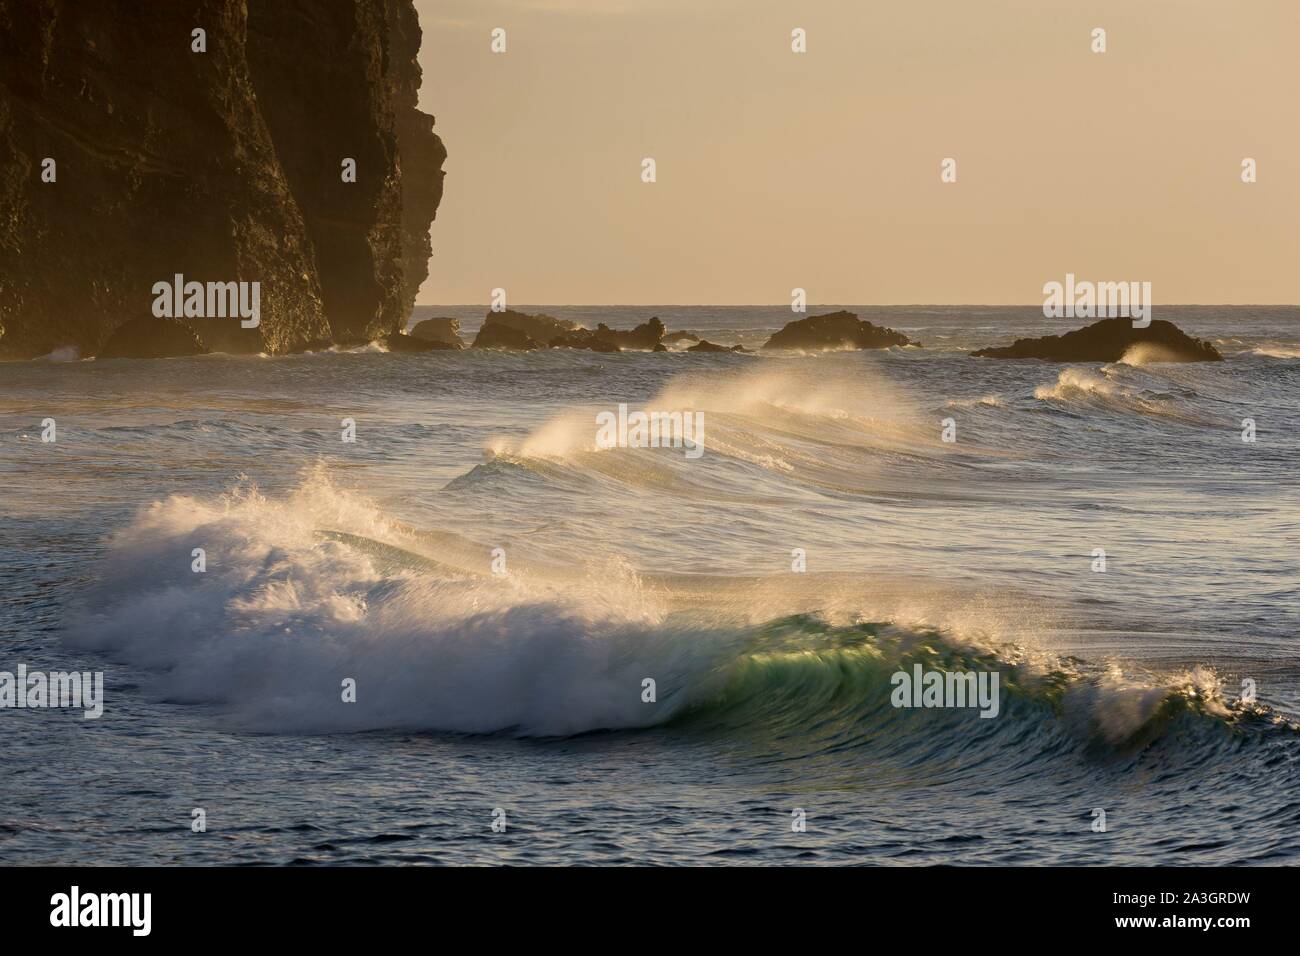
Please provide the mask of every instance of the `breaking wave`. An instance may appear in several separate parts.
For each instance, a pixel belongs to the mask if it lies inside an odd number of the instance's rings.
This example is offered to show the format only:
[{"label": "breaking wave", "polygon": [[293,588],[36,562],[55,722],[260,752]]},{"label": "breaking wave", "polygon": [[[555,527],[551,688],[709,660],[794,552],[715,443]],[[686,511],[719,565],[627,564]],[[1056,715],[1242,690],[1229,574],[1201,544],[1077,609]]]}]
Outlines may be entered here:
[{"label": "breaking wave", "polygon": [[[1060,659],[991,629],[958,627],[943,600],[931,598],[931,611],[879,618],[880,606],[830,601],[723,601],[729,582],[697,576],[692,586],[637,571],[613,554],[563,573],[494,575],[460,555],[421,553],[422,534],[393,521],[363,498],[338,490],[318,468],[284,499],[269,499],[246,481],[214,501],[178,495],[151,504],[110,540],[108,556],[66,638],[142,669],[148,691],[174,704],[209,704],[240,730],[315,733],[394,729],[550,737],[654,727],[669,733],[741,734],[759,727],[809,754],[913,745],[959,753],[971,745],[1043,753],[1122,752],[1149,744],[1174,723],[1189,721],[1219,746],[1230,732],[1275,728],[1284,722],[1265,710],[1226,700],[1212,670],[1137,679],[1103,664]],[[918,664],[939,671],[998,671],[1002,682],[1002,719],[986,722],[973,711],[899,709],[890,704],[890,675]],[[206,570],[193,571],[194,548],[205,551]],[[344,683],[355,681],[355,702],[344,702]],[[644,700],[647,679],[654,680],[655,701]]]},{"label": "breaking wave", "polygon": [[[1076,411],[1091,409],[1172,419],[1191,424],[1212,424],[1211,420],[1189,404],[1195,394],[1169,380],[1159,381],[1160,389],[1147,388],[1129,379],[1130,365],[1115,364],[1098,367],[1067,367],[1060,372],[1056,382],[1037,386],[1033,392],[1036,399]],[[1133,375],[1142,374],[1134,368]]]}]

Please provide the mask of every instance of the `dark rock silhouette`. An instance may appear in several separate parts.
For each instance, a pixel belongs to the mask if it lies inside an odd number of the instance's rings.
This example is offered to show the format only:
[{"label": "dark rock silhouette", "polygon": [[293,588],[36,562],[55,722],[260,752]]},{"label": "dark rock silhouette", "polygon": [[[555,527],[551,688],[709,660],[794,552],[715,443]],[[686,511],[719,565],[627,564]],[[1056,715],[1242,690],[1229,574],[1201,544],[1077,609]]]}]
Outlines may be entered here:
[{"label": "dark rock silhouette", "polygon": [[459,320],[451,317],[435,317],[418,322],[411,331],[410,335],[416,338],[429,341],[443,343],[453,348],[460,349],[465,347],[464,343],[460,336]]},{"label": "dark rock silhouette", "polygon": [[204,354],[209,352],[192,328],[182,322],[172,319],[149,316],[129,320],[115,329],[97,354],[97,359],[132,358],[162,358],[190,356]]},{"label": "dark rock silhouette", "polygon": [[[93,355],[123,321],[150,316],[152,284],[183,274],[189,281],[260,282],[261,326],[244,330],[237,319],[188,320],[209,347],[223,351],[284,353],[322,342],[365,343],[401,328],[428,267],[429,226],[441,197],[445,151],[432,129],[433,118],[417,110],[420,31],[412,0],[173,0],[161,5],[126,0],[0,0],[0,357],[27,359],[68,345]],[[356,182],[342,182],[342,159],[356,159]],[[206,30],[206,52],[192,51],[191,30]],[[56,161],[54,182],[43,181],[45,157]]]},{"label": "dark rock silhouette", "polygon": [[392,333],[380,339],[390,352],[414,353],[421,352],[451,350],[456,350],[460,347],[441,341],[424,339],[401,333]]},{"label": "dark rock silhouette", "polygon": [[859,320],[856,314],[844,310],[793,321],[771,336],[763,349],[785,349],[818,350],[851,347],[859,349],[877,349],[913,344],[905,335],[892,329],[877,326],[867,320]]},{"label": "dark rock silhouette", "polygon": [[750,353],[751,350],[747,349],[740,345],[728,347],[712,343],[706,340],[701,340],[697,344],[686,349],[687,352],[725,352]]},{"label": "dark rock silhouette", "polygon": [[471,348],[482,349],[531,350],[544,349],[549,346],[538,341],[517,327],[501,323],[485,324],[480,330],[473,343]]},{"label": "dark rock silhouette", "polygon": [[606,338],[621,348],[647,350],[651,350],[660,343],[665,332],[665,327],[657,316],[629,331],[620,331],[612,330],[602,323],[597,326],[597,335]]},{"label": "dark rock silhouette", "polygon": [[550,344],[554,347],[589,348],[595,351],[609,352],[623,349],[652,350],[659,344],[665,328],[657,317],[653,318],[629,331],[611,329],[604,323],[600,323],[595,330],[579,329],[551,339]]},{"label": "dark rock silhouette", "polygon": [[581,327],[577,323],[541,314],[536,315],[507,310],[503,312],[490,312],[472,347],[478,348],[534,349],[547,347],[581,349],[604,353],[618,352],[624,348],[654,350],[660,343],[665,330],[662,323],[656,316],[631,330],[615,330],[601,322],[594,330]]},{"label": "dark rock silhouette", "polygon": [[539,344],[549,343],[553,339],[580,328],[574,321],[557,319],[543,314],[530,314],[509,310],[499,312],[488,312],[481,331],[494,327],[506,327],[522,332]]},{"label": "dark rock silhouette", "polygon": [[417,108],[423,78],[418,56],[423,36],[413,0],[383,0],[389,27],[389,48],[394,129],[400,161],[401,298],[397,329],[401,328],[412,312],[417,293],[429,273],[429,263],[433,253],[430,225],[434,221],[443,193],[445,173],[442,168],[447,152],[440,138],[433,130],[435,118]]},{"label": "dark rock silhouette", "polygon": [[[415,294],[426,275],[430,251],[429,228],[441,196],[443,147],[432,131],[433,118],[416,109],[421,72],[417,59],[422,34],[411,2],[357,0],[323,3],[308,0],[252,0],[248,3],[247,56],[257,104],[266,122],[286,182],[301,213],[314,255],[325,317],[335,343],[366,343],[381,335],[399,331],[413,307]],[[343,183],[340,164],[343,157],[356,159],[356,182]]]},{"label": "dark rock silhouette", "polygon": [[596,352],[609,353],[620,352],[621,348],[608,338],[600,335],[597,331],[581,329],[550,339],[549,346],[553,348],[561,348],[584,349]]},{"label": "dark rock silhouette", "polygon": [[1033,358],[1056,362],[1117,362],[1134,345],[1150,345],[1154,347],[1153,358],[1157,361],[1189,362],[1222,360],[1222,356],[1212,344],[1189,337],[1169,321],[1153,320],[1147,328],[1134,328],[1130,317],[1103,319],[1087,327],[1056,336],[1018,339],[1011,346],[986,348],[971,352],[972,356],[994,358]]}]

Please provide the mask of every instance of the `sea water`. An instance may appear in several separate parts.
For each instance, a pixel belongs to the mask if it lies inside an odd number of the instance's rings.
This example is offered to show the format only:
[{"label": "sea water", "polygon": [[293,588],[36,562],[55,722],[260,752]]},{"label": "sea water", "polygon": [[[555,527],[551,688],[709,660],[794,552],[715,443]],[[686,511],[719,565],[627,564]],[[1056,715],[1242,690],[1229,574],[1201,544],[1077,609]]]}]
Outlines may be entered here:
[{"label": "sea water", "polygon": [[[0,709],[7,758],[0,782],[0,859],[7,863],[709,863],[1293,863],[1300,859],[1300,310],[1257,307],[1158,307],[1153,315],[1218,345],[1225,362],[1072,364],[972,359],[965,350],[1069,329],[1033,307],[847,307],[924,347],[808,354],[384,352],[378,347],[294,356],[2,363],[0,378],[0,671],[103,673],[101,717],[68,708]],[[757,347],[794,315],[779,307],[521,307],[624,329],[654,316],[720,344]],[[598,414],[636,411],[703,415],[703,454],[597,442]],[[998,676],[997,717],[968,706],[894,707],[892,675],[916,671]],[[453,314],[471,339],[483,308],[420,308],[415,318]]]}]

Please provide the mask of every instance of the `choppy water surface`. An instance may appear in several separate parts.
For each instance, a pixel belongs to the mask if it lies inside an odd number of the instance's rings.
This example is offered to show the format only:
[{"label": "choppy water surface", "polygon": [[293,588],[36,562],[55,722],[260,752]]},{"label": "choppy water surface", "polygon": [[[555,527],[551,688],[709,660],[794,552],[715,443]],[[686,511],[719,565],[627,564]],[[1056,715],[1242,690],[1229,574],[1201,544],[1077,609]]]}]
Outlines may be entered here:
[{"label": "choppy water surface", "polygon": [[[819,355],[353,352],[274,358],[0,364],[0,670],[104,670],[108,700],[99,721],[68,711],[0,710],[7,755],[0,790],[0,859],[5,862],[1174,863],[1296,862],[1300,855],[1300,613],[1300,310],[1201,306],[1157,312],[1224,351],[1223,364],[1079,365],[973,360],[961,350],[1064,329],[1030,308],[857,308],[925,347]],[[718,343],[757,345],[791,316],[780,308],[552,308],[551,314],[627,328],[654,314]],[[596,448],[595,414],[623,402],[634,409],[703,411],[706,450]],[[999,672],[1000,713],[892,707],[890,675],[913,668]],[[459,317],[472,336],[479,309],[435,309]],[[206,808],[208,833],[190,833],[192,808]],[[357,681],[357,703],[339,699],[343,677]],[[356,443],[340,442],[343,418],[356,420]],[[43,419],[57,420],[57,442],[40,441]],[[1108,832],[1093,833],[1094,807],[1107,810]],[[191,571],[193,548],[206,550],[207,572]],[[506,810],[508,831],[492,833],[493,809]],[[1258,701],[1241,702],[1243,678],[1256,682]],[[793,809],[806,811],[807,832],[791,832]],[[657,702],[642,702],[644,678],[656,680]],[[1256,421],[1257,442],[1240,439],[1245,418]],[[498,547],[509,574],[491,574]],[[959,440],[940,441],[948,417]]]}]

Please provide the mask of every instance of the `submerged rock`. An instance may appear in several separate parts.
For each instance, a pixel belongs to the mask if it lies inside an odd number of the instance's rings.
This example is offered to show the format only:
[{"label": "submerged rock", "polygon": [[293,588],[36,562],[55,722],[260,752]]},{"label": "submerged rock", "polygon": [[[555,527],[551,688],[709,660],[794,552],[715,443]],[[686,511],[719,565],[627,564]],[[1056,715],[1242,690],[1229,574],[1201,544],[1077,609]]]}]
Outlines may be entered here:
[{"label": "submerged rock", "polygon": [[418,338],[413,335],[408,335],[401,333],[393,333],[380,339],[390,352],[396,352],[409,353],[448,350],[456,350],[461,347],[440,341]]},{"label": "submerged rock", "polygon": [[451,317],[435,317],[418,322],[411,331],[410,335],[415,338],[433,342],[441,342],[452,348],[461,349],[465,347],[464,343],[460,336],[459,320]]},{"label": "submerged rock", "polygon": [[513,326],[500,323],[496,324],[486,324],[481,328],[472,345],[476,349],[496,349],[528,351],[548,348],[545,344],[536,340],[525,332]]},{"label": "submerged rock", "polygon": [[787,349],[818,350],[844,348],[877,349],[914,344],[903,334],[892,329],[877,326],[868,321],[858,319],[856,314],[844,310],[793,321],[771,336],[763,349]]},{"label": "submerged rock", "polygon": [[750,351],[741,345],[737,345],[729,347],[720,345],[704,340],[700,340],[697,344],[686,349],[687,352],[707,352],[712,353],[721,352],[750,353]]},{"label": "submerged rock", "polygon": [[130,320],[115,329],[96,356],[100,359],[131,358],[142,358],[146,359],[190,356],[204,354],[209,352],[192,328],[177,320],[150,316]]},{"label": "submerged rock", "polygon": [[1153,320],[1147,328],[1134,328],[1131,319],[1122,317],[1102,320],[1086,327],[1057,336],[1019,339],[1009,346],[980,349],[971,353],[975,357],[1024,359],[1031,358],[1057,362],[1119,362],[1130,349],[1139,346],[1148,347],[1148,360],[1175,362],[1219,361],[1223,358],[1212,344],[1189,337],[1169,321]]}]

